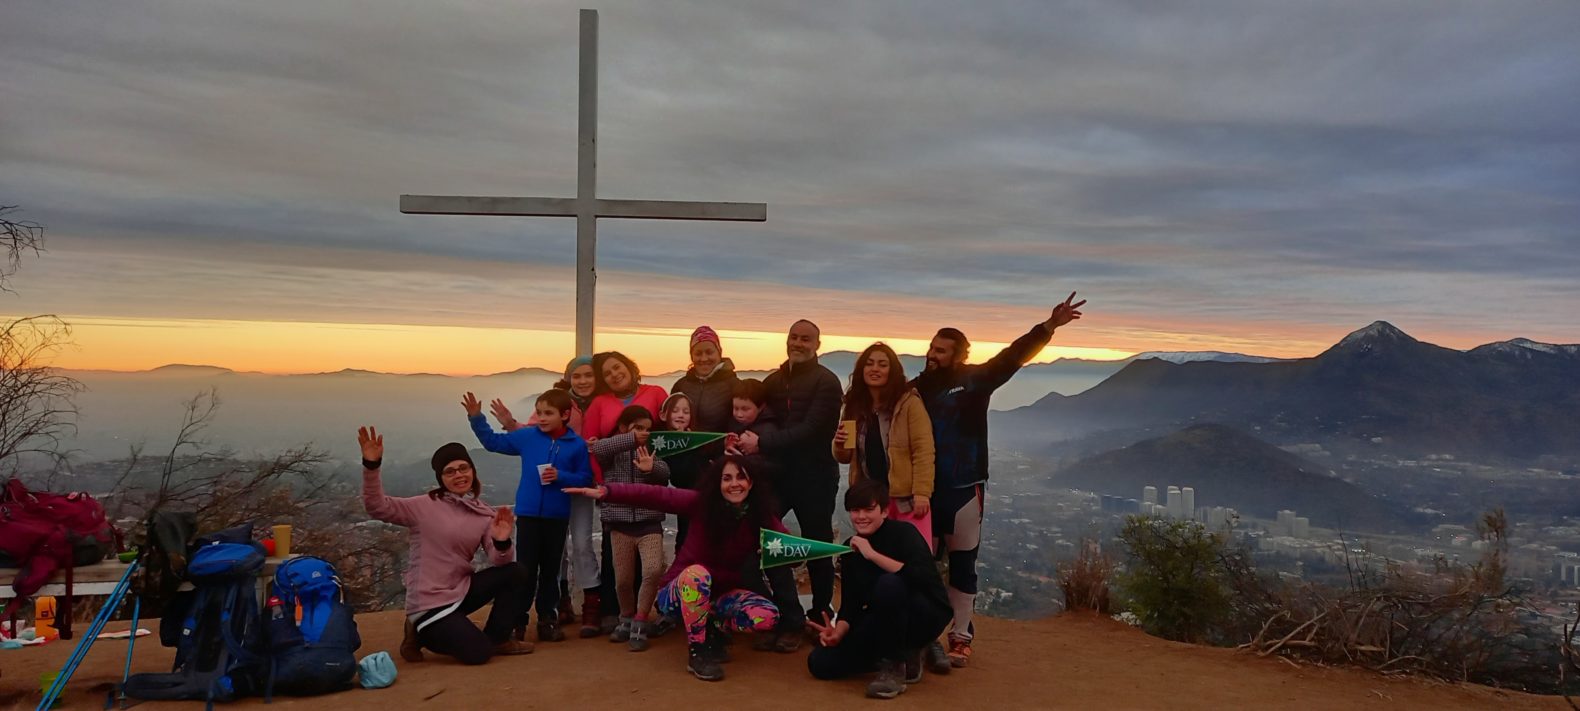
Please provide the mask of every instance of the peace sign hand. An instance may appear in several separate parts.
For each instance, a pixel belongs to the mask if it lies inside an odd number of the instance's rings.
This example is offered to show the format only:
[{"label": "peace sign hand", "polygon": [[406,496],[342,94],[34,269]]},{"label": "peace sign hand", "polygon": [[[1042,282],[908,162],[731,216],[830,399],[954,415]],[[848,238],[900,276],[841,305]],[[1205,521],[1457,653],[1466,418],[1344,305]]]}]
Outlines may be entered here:
[{"label": "peace sign hand", "polygon": [[818,642],[821,647],[836,647],[842,640],[845,633],[842,625],[832,622],[828,612],[823,612],[823,624],[819,624],[811,619],[806,620],[806,625],[818,634]]},{"label": "peace sign hand", "polygon": [[1066,301],[1055,306],[1045,325],[1051,330],[1064,326],[1074,320],[1080,319],[1083,313],[1079,310],[1087,301],[1073,302],[1077,292],[1072,292]]},{"label": "peace sign hand", "polygon": [[653,467],[654,459],[652,452],[646,447],[639,447],[636,451],[633,462],[637,469],[643,473],[651,473]]}]

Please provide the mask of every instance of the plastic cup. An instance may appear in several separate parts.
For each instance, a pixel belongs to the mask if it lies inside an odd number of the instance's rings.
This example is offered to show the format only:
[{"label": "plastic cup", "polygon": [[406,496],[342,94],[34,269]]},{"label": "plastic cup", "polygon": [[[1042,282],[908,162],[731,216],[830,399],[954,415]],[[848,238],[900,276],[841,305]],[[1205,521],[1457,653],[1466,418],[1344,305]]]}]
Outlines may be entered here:
[{"label": "plastic cup", "polygon": [[857,433],[856,428],[857,423],[856,420],[843,420],[840,424],[840,428],[845,434],[844,449],[854,449],[856,446]]},{"label": "plastic cup", "polygon": [[290,555],[292,536],[292,527],[289,525],[275,525],[272,528],[275,545],[275,557],[285,557]]},{"label": "plastic cup", "polygon": [[551,468],[553,464],[543,464],[537,465],[537,469],[540,480],[540,484],[544,485],[548,485],[547,476],[547,470]]}]

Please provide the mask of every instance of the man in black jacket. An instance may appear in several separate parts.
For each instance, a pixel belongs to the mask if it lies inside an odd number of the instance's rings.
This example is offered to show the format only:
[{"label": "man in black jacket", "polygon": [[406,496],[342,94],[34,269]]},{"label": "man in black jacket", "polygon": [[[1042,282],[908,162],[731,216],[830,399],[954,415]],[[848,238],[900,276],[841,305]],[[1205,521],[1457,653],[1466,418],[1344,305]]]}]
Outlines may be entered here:
[{"label": "man in black jacket", "polygon": [[931,341],[924,372],[911,382],[921,397],[932,424],[935,443],[935,491],[932,501],[934,537],[943,541],[941,549],[948,552],[949,598],[954,611],[947,662],[937,644],[931,651],[928,665],[937,673],[947,672],[949,667],[966,667],[971,654],[971,620],[977,588],[977,563],[988,474],[987,416],[991,395],[1049,344],[1055,329],[1080,318],[1084,301],[1074,302],[1075,294],[1054,308],[1048,320],[1038,324],[984,364],[967,366],[970,344],[963,333],[953,328],[942,328]]},{"label": "man in black jacket", "polygon": [[836,679],[877,669],[878,675],[867,687],[868,697],[891,698],[904,691],[907,685],[921,681],[921,650],[941,633],[953,613],[926,539],[914,525],[886,518],[889,499],[886,485],[867,479],[848,489],[844,501],[857,535],[845,542],[855,550],[840,557],[842,596],[838,621],[808,622],[819,635],[820,646],[808,657],[808,669],[817,679]]},{"label": "man in black jacket", "polygon": [[[784,515],[795,512],[803,538],[833,542],[833,518],[840,471],[830,446],[838,424],[843,394],[838,377],[817,361],[821,333],[814,323],[802,319],[791,325],[787,339],[787,361],[765,379],[770,409],[776,413],[780,430],[760,435],[744,432],[739,439],[740,450],[749,456],[759,450],[773,461],[779,474],[773,483]],[[814,619],[831,610],[834,581],[833,561],[822,559],[808,563],[813,598],[810,614]],[[791,639],[782,639],[778,651],[791,651]],[[787,633],[790,638],[798,638],[799,629]]]}]

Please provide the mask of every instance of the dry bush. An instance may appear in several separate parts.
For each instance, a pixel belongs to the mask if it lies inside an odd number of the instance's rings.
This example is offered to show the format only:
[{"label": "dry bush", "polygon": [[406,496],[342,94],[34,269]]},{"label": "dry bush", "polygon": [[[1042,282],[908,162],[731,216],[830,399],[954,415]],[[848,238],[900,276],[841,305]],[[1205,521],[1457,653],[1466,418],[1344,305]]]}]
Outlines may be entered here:
[{"label": "dry bush", "polygon": [[1257,575],[1243,556],[1226,556],[1225,563],[1232,591],[1234,631],[1247,641],[1239,647],[1262,656],[1280,655],[1327,663],[1359,665],[1384,673],[1419,673],[1444,679],[1532,689],[1552,688],[1551,667],[1540,661],[1543,651],[1517,619],[1524,601],[1504,582],[1507,522],[1500,510],[1486,515],[1479,529],[1489,547],[1479,562],[1465,567],[1440,562],[1433,571],[1410,571],[1395,565],[1377,574],[1351,568],[1351,586],[1345,590],[1312,585],[1288,585]]},{"label": "dry bush", "polygon": [[1066,609],[1092,611],[1106,616],[1111,610],[1110,583],[1114,574],[1115,567],[1113,559],[1103,551],[1096,540],[1087,539],[1082,541],[1079,552],[1074,559],[1058,566],[1058,584],[1064,597]]}]

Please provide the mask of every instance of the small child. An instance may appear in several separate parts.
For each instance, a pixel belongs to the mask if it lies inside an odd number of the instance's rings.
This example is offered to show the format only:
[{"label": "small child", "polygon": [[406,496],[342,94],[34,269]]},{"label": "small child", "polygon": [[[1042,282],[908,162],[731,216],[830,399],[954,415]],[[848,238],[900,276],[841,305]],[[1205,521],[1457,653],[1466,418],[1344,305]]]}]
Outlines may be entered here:
[{"label": "small child", "polygon": [[[663,530],[664,512],[630,505],[604,502],[600,514],[610,545],[621,617],[609,638],[611,642],[626,642],[630,651],[639,652],[649,649],[649,620],[664,572]],[[668,464],[655,456],[646,446],[653,423],[652,413],[643,406],[633,405],[625,408],[616,420],[616,434],[594,441],[590,448],[602,467],[604,483],[665,485],[671,476]],[[636,584],[639,557],[641,582]]]},{"label": "small child", "polygon": [[[714,459],[723,454],[722,443],[716,443],[665,458],[671,471],[670,484],[677,488],[692,489],[703,471]],[[670,395],[661,407],[660,418],[665,430],[680,432],[692,431],[692,402],[686,394],[676,392]],[[676,550],[684,544],[689,526],[689,517],[677,517]]]},{"label": "small child", "polygon": [[558,624],[558,573],[568,529],[570,498],[562,489],[589,486],[594,480],[587,445],[567,424],[574,402],[567,391],[551,389],[540,395],[535,404],[536,425],[504,433],[493,431],[482,412],[482,403],[469,391],[462,402],[475,435],[487,451],[520,457],[522,470],[516,494],[517,536],[517,562],[524,568],[526,601],[515,630],[515,639],[523,639],[535,591],[538,616],[538,637],[540,642],[563,641],[564,635]]},{"label": "small child", "polygon": [[[759,436],[779,430],[771,412],[766,408],[767,390],[763,382],[753,378],[745,378],[737,381],[733,389],[733,410],[734,422],[726,442],[726,454],[742,455],[736,447],[736,437],[745,432],[753,432]],[[746,457],[748,469],[761,478],[767,478],[771,483],[779,471],[773,461],[760,452]]]}]

